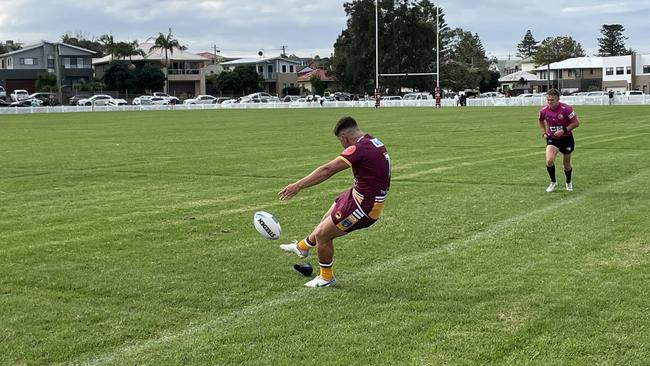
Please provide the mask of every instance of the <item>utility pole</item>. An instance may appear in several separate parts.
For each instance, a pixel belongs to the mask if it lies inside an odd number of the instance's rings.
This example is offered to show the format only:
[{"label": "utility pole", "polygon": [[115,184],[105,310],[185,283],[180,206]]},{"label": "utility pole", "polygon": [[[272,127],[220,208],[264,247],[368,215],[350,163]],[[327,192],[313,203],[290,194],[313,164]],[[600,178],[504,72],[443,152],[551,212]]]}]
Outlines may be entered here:
[{"label": "utility pole", "polygon": [[58,98],[59,102],[63,104],[62,89],[61,77],[60,62],[59,57],[60,59],[59,43],[55,43],[53,44],[54,48],[54,54],[55,54],[54,58],[55,76],[56,76],[57,90]]},{"label": "utility pole", "polygon": [[286,50],[287,46],[283,45],[281,47],[282,51],[282,55],[280,56],[286,57]]},{"label": "utility pole", "polygon": [[217,58],[217,53],[221,52],[219,51],[221,50],[218,50],[216,45],[214,45],[213,48],[214,51],[213,64],[216,64]]}]

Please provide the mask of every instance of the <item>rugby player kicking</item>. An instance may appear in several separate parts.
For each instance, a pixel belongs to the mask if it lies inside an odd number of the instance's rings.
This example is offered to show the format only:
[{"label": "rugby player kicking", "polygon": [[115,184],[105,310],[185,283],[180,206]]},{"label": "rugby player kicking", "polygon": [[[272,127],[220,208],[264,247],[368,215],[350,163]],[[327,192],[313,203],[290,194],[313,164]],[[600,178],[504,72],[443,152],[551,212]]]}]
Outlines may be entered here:
[{"label": "rugby player kicking", "polygon": [[546,192],[553,192],[557,186],[555,170],[555,160],[559,151],[563,154],[563,166],[566,179],[566,191],[573,191],[572,178],[572,174],[571,155],[575,147],[574,137],[572,131],[580,125],[576,115],[572,107],[559,101],[560,97],[559,93],[557,89],[550,89],[547,93],[547,105],[540,109],[538,121],[542,136],[546,141],[547,145],[546,150],[546,168],[551,181],[549,185],[546,189]]},{"label": "rugby player kicking", "polygon": [[333,132],[345,150],[333,160],[317,168],[308,175],[282,189],[278,194],[281,200],[289,200],[301,190],[321,183],[338,173],[351,167],[355,179],[353,187],[340,194],[312,232],[302,240],[288,244],[280,245],[281,250],[297,254],[301,258],[307,257],[311,248],[316,247],[321,273],[304,285],[308,287],[332,287],[337,283],[333,271],[333,240],[356,230],[369,227],[379,219],[390,186],[391,168],[390,158],[384,145],[380,140],[363,132],[352,117],[343,117],[337,123]]}]

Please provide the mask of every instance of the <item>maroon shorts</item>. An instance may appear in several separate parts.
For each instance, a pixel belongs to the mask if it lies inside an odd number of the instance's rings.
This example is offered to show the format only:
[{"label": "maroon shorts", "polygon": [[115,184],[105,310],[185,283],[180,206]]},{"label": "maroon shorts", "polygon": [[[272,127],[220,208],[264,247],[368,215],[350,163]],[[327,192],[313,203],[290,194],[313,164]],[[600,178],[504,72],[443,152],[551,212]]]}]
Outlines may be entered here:
[{"label": "maroon shorts", "polygon": [[370,226],[376,222],[380,214],[383,207],[383,202],[379,203],[374,201],[374,197],[371,199],[361,199],[353,193],[352,188],[340,194],[335,200],[335,206],[331,213],[331,217],[334,223],[339,229],[348,233],[356,230],[365,228]]}]

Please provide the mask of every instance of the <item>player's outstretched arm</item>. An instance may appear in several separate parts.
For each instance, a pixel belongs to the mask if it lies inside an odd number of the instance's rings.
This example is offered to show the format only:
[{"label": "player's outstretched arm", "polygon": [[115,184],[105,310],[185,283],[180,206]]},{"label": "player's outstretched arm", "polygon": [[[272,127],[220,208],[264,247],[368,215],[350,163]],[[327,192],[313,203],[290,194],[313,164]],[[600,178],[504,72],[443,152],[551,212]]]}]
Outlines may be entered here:
[{"label": "player's outstretched arm", "polygon": [[337,157],[331,161],[317,168],[308,175],[294,183],[288,185],[278,193],[280,200],[288,200],[297,194],[301,190],[321,183],[337,173],[350,167],[344,160]]}]

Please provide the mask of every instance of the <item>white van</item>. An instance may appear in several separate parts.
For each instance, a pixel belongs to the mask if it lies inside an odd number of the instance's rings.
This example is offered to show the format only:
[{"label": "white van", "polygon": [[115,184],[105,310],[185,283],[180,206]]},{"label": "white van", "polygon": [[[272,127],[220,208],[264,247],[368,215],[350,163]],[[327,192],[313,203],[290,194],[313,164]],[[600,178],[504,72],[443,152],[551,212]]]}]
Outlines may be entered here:
[{"label": "white van", "polygon": [[642,96],[645,94],[642,91],[638,90],[632,90],[628,91],[625,91],[624,94],[626,96]]}]

